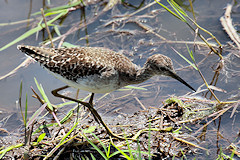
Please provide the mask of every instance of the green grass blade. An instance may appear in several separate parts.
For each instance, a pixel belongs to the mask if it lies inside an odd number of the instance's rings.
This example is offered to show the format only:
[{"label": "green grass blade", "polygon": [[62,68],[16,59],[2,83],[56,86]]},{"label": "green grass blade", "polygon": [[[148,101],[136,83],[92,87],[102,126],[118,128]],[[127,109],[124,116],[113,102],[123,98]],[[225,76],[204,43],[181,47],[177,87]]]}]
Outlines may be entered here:
[{"label": "green grass blade", "polygon": [[23,115],[22,109],[22,105],[21,101],[22,97],[22,80],[20,84],[19,97],[19,105],[21,113],[23,119],[24,125],[26,122],[26,121]]},{"label": "green grass blade", "polygon": [[36,83],[37,87],[41,94],[45,102],[47,102],[48,106],[51,111],[53,111],[53,107],[45,93],[43,87],[40,85],[39,84],[34,76],[35,85]]},{"label": "green grass blade", "polygon": [[146,88],[133,86],[129,85],[124,87],[125,88],[131,89],[144,90],[148,90]]},{"label": "green grass blade", "polygon": [[70,119],[73,115],[74,109],[73,109],[69,111],[66,116],[63,117],[60,121],[61,124],[65,123],[66,121]]},{"label": "green grass blade", "polygon": [[103,142],[98,138],[100,137],[98,137],[93,133],[91,133],[94,137],[95,138],[97,139],[103,148],[106,153],[107,153],[108,150],[107,149]]},{"label": "green grass blade", "polygon": [[154,1],[156,2],[170,13],[174,16],[182,21],[181,17],[180,17],[172,11],[166,6],[156,0]]},{"label": "green grass blade", "polygon": [[43,140],[46,135],[46,133],[43,133],[38,137],[37,142],[38,143],[39,143]]},{"label": "green grass blade", "polygon": [[37,142],[32,142],[33,147],[34,146],[37,146],[44,138],[46,135],[46,133],[43,133],[38,137]]},{"label": "green grass blade", "polygon": [[0,151],[0,155],[1,153],[0,158],[1,160],[5,154],[9,151],[10,151],[15,148],[19,148],[23,146],[25,144],[21,143],[19,144],[17,144],[13,146],[8,147]]},{"label": "green grass blade", "polygon": [[78,124],[78,122],[76,122],[76,123],[69,131],[62,139],[59,144],[63,143],[64,140],[71,134]]},{"label": "green grass blade", "polygon": [[95,131],[96,127],[97,126],[91,126],[88,128],[83,130],[83,131],[86,135],[86,133],[91,133]]},{"label": "green grass blade", "polygon": [[193,132],[193,130],[184,124],[183,126],[188,130],[191,132]]},{"label": "green grass blade", "polygon": [[175,5],[173,4],[172,0],[171,1],[171,2],[168,0],[168,2],[177,14],[180,18],[179,19],[184,22],[186,23],[187,21],[183,15],[181,14],[182,12],[178,9],[180,8],[178,5],[179,8],[175,7],[176,4],[177,6],[176,2]]},{"label": "green grass blade", "polygon": [[235,154],[236,149],[235,147],[232,151],[231,155],[230,160],[233,160],[233,158]]},{"label": "green grass blade", "polygon": [[[117,152],[112,153],[109,158],[110,158],[118,154],[122,154],[121,153],[120,151],[115,151]],[[140,154],[144,154],[148,155],[150,153],[146,152],[140,151]],[[139,153],[139,151],[135,150],[131,150],[132,153]],[[120,150],[125,153],[129,153],[129,150]],[[139,159],[141,160],[141,158]],[[130,157],[129,156],[129,158],[130,158]]]},{"label": "green grass blade", "polygon": [[[191,51],[190,50],[187,44],[186,46],[188,50],[188,52],[192,59],[194,63],[195,63],[196,63],[195,60],[194,55],[193,57],[193,52]],[[195,66],[197,65],[194,64],[196,70],[197,70],[199,69]]]},{"label": "green grass blade", "polygon": [[[125,158],[128,160],[133,160],[125,153],[124,152],[124,151],[118,148],[115,144],[111,142],[112,145],[121,153],[124,157]],[[111,156],[112,156],[112,155],[111,154]]]},{"label": "green grass blade", "polygon": [[[70,101],[66,101],[68,102],[59,103],[61,104],[56,105],[56,108],[60,108],[65,106],[68,105],[76,103],[77,102]],[[81,100],[83,99],[78,99]]]},{"label": "green grass blade", "polygon": [[111,151],[111,143],[109,143],[108,149],[106,153],[107,158],[109,159]]},{"label": "green grass blade", "polygon": [[182,129],[182,126],[177,129],[172,131],[172,133],[176,134],[180,134],[180,130]]},{"label": "green grass blade", "polygon": [[61,36],[60,30],[59,29],[57,25],[54,25],[54,29],[56,34],[59,36]]},{"label": "green grass blade", "polygon": [[95,150],[97,150],[100,155],[106,160],[108,160],[108,159],[104,153],[90,140],[83,134],[79,133],[92,145],[92,148],[93,146]]},{"label": "green grass blade", "polygon": [[62,44],[62,48],[63,47],[71,48],[80,47],[79,45],[74,45],[70,43],[66,42],[63,42]]},{"label": "green grass blade", "polygon": [[151,139],[150,141],[151,135],[151,123],[149,123],[149,130],[148,134],[149,132],[148,137],[148,159],[151,160],[151,141],[150,143]]},{"label": "green grass blade", "polygon": [[29,23],[35,19],[25,19],[27,20],[23,20],[12,22],[4,23],[0,23],[0,26],[7,26],[19,24],[24,23]]},{"label": "green grass blade", "polygon": [[43,28],[41,27],[37,27],[35,28],[34,28],[28,31],[13,41],[9,43],[1,48],[0,47],[0,51],[1,51],[9,47],[22,40],[26,38],[39,31]]},{"label": "green grass blade", "polygon": [[44,104],[33,114],[29,120],[26,125],[27,127],[28,128],[34,121],[43,111],[46,107],[47,105],[47,103]]},{"label": "green grass blade", "polygon": [[127,137],[125,140],[128,148],[129,154],[131,159],[134,159],[133,156],[130,146],[129,141],[128,143]]},{"label": "green grass blade", "polygon": [[94,154],[90,153],[92,160],[96,160],[96,158],[92,155]]},{"label": "green grass blade", "polygon": [[[39,31],[43,29],[44,27],[45,29],[45,24],[44,24],[37,26],[37,27],[30,30],[26,32],[16,39],[2,47],[1,49],[0,47],[0,51],[1,51],[13,45],[26,38]],[[63,12],[58,15],[52,19],[47,22],[48,26],[49,25],[61,17],[67,13],[67,11]]]},{"label": "green grass blade", "polygon": [[45,14],[44,16],[46,17],[51,16],[57,14],[62,14],[60,13],[66,14],[68,12],[65,8],[65,10],[62,10],[50,12]]},{"label": "green grass blade", "polygon": [[[72,7],[76,6],[83,3],[81,2],[83,1],[77,1],[77,2],[67,5],[57,7],[45,10],[44,9],[44,13],[53,12],[54,11],[65,10]],[[37,15],[42,13],[39,11],[40,12],[36,12],[31,15]]]},{"label": "green grass blade", "polygon": [[24,126],[26,126],[27,117],[28,103],[27,94],[26,92],[26,96],[25,109],[25,117]]},{"label": "green grass blade", "polygon": [[193,61],[195,62],[195,57],[194,59],[193,52],[191,50],[189,53]]},{"label": "green grass blade", "polygon": [[179,12],[186,17],[187,16],[188,16],[186,12],[173,0],[170,0],[172,1],[168,3],[171,3],[173,8],[174,8]]},{"label": "green grass blade", "polygon": [[176,53],[188,63],[196,70],[198,70],[196,66],[194,66],[196,65],[191,62],[185,57],[183,55],[173,48],[172,48]]}]

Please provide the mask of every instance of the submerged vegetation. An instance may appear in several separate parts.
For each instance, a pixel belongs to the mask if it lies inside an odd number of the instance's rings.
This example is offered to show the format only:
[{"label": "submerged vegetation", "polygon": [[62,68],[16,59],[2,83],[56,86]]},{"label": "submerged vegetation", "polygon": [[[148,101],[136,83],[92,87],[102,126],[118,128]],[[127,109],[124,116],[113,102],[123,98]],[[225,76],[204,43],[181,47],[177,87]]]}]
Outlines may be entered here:
[{"label": "submerged vegetation", "polygon": [[[144,0],[137,6],[125,1],[111,0],[107,3],[100,1],[70,1],[66,5],[50,8],[43,9],[31,15],[34,19],[30,19],[1,25],[14,25],[27,22],[31,24],[31,28],[16,39],[0,48],[0,52],[11,46],[16,44],[27,38],[40,32],[46,32],[48,36],[40,43],[44,46],[49,45],[52,47],[76,47],[77,45],[68,42],[71,36],[85,30],[86,36],[79,39],[78,42],[84,40],[89,46],[89,39],[94,38],[101,43],[105,36],[111,36],[115,34],[121,38],[125,36],[137,35],[137,31],[139,37],[146,36],[150,33],[156,39],[160,41],[156,46],[164,43],[169,44],[183,44],[191,59],[182,53],[175,47],[171,46],[174,52],[178,54],[189,64],[188,68],[194,68],[199,74],[203,83],[196,92],[182,96],[173,96],[169,97],[161,104],[156,103],[154,106],[147,108],[144,105],[136,96],[133,96],[135,101],[142,107],[142,111],[136,112],[132,115],[119,114],[115,119],[108,117],[106,122],[112,128],[113,132],[120,135],[126,139],[120,140],[107,135],[103,127],[99,126],[85,108],[73,102],[69,101],[56,104],[52,103],[44,91],[44,87],[34,78],[36,87],[32,87],[33,97],[39,101],[41,105],[37,111],[28,118],[28,94],[25,98],[22,92],[23,86],[21,81],[20,87],[18,103],[23,121],[22,132],[25,136],[10,145],[6,140],[1,142],[0,159],[11,157],[18,159],[59,159],[132,159],[193,159],[199,156],[199,153],[208,156],[211,148],[211,144],[207,144],[201,143],[207,133],[207,127],[213,122],[232,109],[231,117],[236,114],[236,110],[239,104],[239,99],[228,100],[219,98],[214,92],[225,92],[224,90],[213,85],[217,83],[220,72],[226,70],[227,63],[228,59],[223,56],[223,49],[230,46],[222,45],[216,37],[209,31],[198,24],[192,1],[185,2],[181,6],[179,1],[168,0],[163,2],[156,0],[146,5]],[[183,21],[193,34],[193,41],[180,41],[169,40],[160,34],[157,30],[145,23],[141,22],[140,17],[155,18],[166,11],[182,22]],[[196,47],[204,47],[206,54],[214,53],[218,59],[215,63],[215,74],[212,81],[209,84],[201,70],[202,61],[198,62],[195,57],[197,53]],[[216,159],[232,159],[240,155],[236,140],[223,149],[221,146]],[[229,19],[229,7],[221,20],[225,31],[233,34],[228,36],[232,39],[238,47],[237,35],[231,26]],[[113,11],[119,4],[127,8],[131,8],[131,13],[127,13],[123,15],[115,15],[109,20],[102,18],[108,12]],[[71,13],[78,10],[81,10],[81,21],[69,25],[67,29],[61,25]],[[93,33],[90,37],[86,27],[100,19],[101,19],[101,26],[105,29]],[[129,86],[118,91],[123,92],[127,90],[142,92],[143,97],[147,95],[146,88],[153,84],[142,86]],[[30,60],[28,57],[23,63],[7,74],[0,77],[0,80],[10,76],[17,72],[21,67],[26,66]],[[136,25],[141,31],[126,29],[122,29],[129,23]],[[85,8],[89,6],[94,14],[86,18]],[[138,41],[138,45],[149,46],[154,42],[147,42],[144,40]],[[205,97],[210,94],[208,98],[199,98],[194,95],[203,93]],[[99,97],[97,101],[100,101],[109,94]],[[142,10],[148,10],[148,13],[140,14]],[[152,6],[156,6],[157,10],[150,10]],[[239,51],[239,48],[231,45],[232,48]],[[109,38],[106,42],[114,45]],[[125,98],[130,95],[124,95],[118,99]],[[67,110],[65,106],[70,106],[73,108]],[[235,52],[232,54],[236,55],[239,54]],[[81,100],[86,100],[89,96]],[[100,7],[95,7],[99,4]]]}]

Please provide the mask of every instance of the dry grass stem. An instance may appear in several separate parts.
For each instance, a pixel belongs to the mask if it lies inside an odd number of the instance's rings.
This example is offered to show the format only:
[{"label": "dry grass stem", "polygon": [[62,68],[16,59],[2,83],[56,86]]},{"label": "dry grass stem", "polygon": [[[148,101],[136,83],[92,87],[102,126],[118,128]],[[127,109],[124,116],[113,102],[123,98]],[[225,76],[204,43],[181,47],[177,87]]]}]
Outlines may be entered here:
[{"label": "dry grass stem", "polygon": [[228,4],[226,8],[226,10],[224,16],[223,15],[220,19],[220,21],[224,29],[229,36],[237,46],[240,51],[240,39],[239,35],[234,27],[232,23],[231,15],[232,5],[230,4]]}]

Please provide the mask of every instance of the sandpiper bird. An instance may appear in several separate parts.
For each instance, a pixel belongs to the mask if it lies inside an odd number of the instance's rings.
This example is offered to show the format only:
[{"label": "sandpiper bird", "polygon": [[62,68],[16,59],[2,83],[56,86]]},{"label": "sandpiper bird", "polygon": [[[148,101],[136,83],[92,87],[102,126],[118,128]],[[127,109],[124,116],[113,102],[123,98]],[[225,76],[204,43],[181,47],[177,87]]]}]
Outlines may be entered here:
[{"label": "sandpiper bird", "polygon": [[[140,67],[130,61],[127,57],[122,54],[118,53],[106,48],[94,47],[65,48],[56,49],[52,48],[45,48],[22,45],[18,45],[17,48],[37,61],[52,74],[57,78],[61,80],[68,85],[52,91],[53,95],[77,102],[89,108],[94,116],[95,120],[99,121],[106,129],[109,135],[115,137],[120,138],[113,133],[106,125],[93,107],[93,102],[94,93],[107,93],[128,85],[141,83],[156,75],[169,76],[179,81],[191,89],[195,91],[194,89],[175,73],[171,59],[168,57],[160,54],[156,54],[149,57],[143,67]],[[57,93],[69,86],[87,91],[92,92],[89,102],[83,102]]]}]

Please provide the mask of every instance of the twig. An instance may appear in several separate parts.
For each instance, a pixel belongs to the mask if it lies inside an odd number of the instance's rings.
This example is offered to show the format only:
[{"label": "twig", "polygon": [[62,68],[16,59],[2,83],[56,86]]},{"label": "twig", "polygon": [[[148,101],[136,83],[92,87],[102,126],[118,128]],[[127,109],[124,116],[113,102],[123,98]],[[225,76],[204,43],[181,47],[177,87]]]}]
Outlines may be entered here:
[{"label": "twig", "polygon": [[233,26],[231,16],[232,5],[230,4],[228,4],[225,12],[224,17],[223,15],[220,19],[220,21],[224,29],[229,36],[232,40],[238,47],[239,51],[240,49],[240,38],[237,32]]},{"label": "twig", "polygon": [[231,114],[230,118],[232,118],[237,109],[237,107],[238,107],[240,103],[239,102],[233,105],[234,106]]},{"label": "twig", "polygon": [[180,138],[173,136],[174,139],[183,143],[185,143],[192,146],[199,148],[203,150],[208,151],[207,149],[192,143],[181,138]]},{"label": "twig", "polygon": [[218,118],[231,108],[233,107],[231,106],[230,106],[225,109],[221,110],[221,112],[215,117],[207,123],[197,130],[193,135],[195,135],[199,132],[204,128],[208,126],[210,123]]},{"label": "twig", "polygon": [[25,60],[19,65],[14,69],[8,73],[3,76],[0,76],[0,80],[1,80],[8,77],[12,75],[19,69],[22,67],[27,65],[31,59],[32,58],[28,58]]},{"label": "twig", "polygon": [[52,36],[50,32],[49,27],[48,27],[46,19],[44,15],[44,11],[42,7],[41,9],[41,13],[43,18],[44,24],[45,22],[45,27],[49,36],[49,40],[50,38],[52,48],[54,48],[54,45],[52,41]]},{"label": "twig", "polygon": [[137,102],[139,103],[143,110],[146,110],[146,108],[142,103],[137,97],[134,97]]}]

